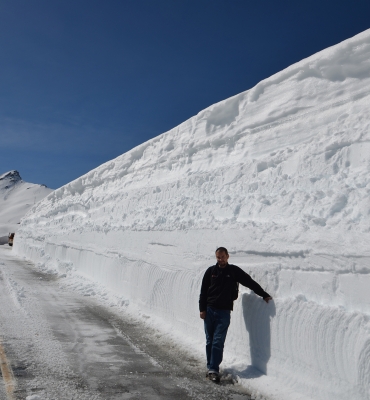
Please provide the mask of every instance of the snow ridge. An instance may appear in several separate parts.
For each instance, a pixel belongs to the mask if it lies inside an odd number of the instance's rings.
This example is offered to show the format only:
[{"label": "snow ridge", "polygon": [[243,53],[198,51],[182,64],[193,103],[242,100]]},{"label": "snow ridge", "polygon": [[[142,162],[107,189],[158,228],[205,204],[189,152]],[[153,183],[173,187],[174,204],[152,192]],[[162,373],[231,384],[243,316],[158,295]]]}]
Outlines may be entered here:
[{"label": "snow ridge", "polygon": [[51,193],[41,202],[34,205],[22,221],[14,248],[15,252],[36,262],[40,267],[79,275],[99,283],[122,298],[128,308],[134,307],[166,329],[193,340],[193,346],[203,350],[204,342],[203,326],[197,312],[200,283],[205,269],[214,263],[214,250],[219,246],[226,246],[231,254],[231,261],[252,275],[275,300],[268,305],[244,288],[235,305],[223,366],[231,371],[260,398],[292,400],[314,398],[319,400],[370,399],[370,296],[369,205],[370,183],[370,122],[368,116],[370,101],[370,29],[357,36],[312,56],[266,79],[251,89],[210,107],[177,127],[139,146]]}]

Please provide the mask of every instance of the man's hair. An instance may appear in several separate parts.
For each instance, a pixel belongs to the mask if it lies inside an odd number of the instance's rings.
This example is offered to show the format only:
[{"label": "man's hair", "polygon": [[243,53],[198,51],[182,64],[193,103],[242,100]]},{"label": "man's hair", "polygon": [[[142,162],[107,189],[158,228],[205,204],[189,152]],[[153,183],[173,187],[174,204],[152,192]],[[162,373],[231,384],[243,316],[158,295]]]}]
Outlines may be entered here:
[{"label": "man's hair", "polygon": [[228,250],[224,247],[220,247],[216,249],[215,253],[219,252],[223,252],[227,255],[229,255],[228,252]]}]

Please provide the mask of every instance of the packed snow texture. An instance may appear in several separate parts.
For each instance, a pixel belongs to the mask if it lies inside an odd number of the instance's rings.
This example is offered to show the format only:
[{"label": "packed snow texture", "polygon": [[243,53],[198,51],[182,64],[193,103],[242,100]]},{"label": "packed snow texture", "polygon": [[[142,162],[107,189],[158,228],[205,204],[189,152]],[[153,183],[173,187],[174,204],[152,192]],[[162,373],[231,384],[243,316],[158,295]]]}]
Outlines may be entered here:
[{"label": "packed snow texture", "polygon": [[7,237],[10,232],[16,232],[19,226],[19,223],[21,219],[34,204],[42,199],[52,191],[52,190],[43,185],[28,183],[23,181],[18,171],[13,170],[0,175],[0,244],[3,244],[1,239],[5,237],[7,243]]},{"label": "packed snow texture", "polygon": [[370,29],[359,35],[301,61],[257,84],[254,88],[212,106],[173,129],[139,146],[57,190],[33,207],[23,220],[15,241],[14,251],[48,269],[55,269],[65,274],[77,274],[98,282],[122,297],[122,303],[149,316],[178,334],[193,340],[193,346],[204,349],[203,325],[197,310],[201,279],[206,268],[214,263],[214,250],[221,245],[230,250],[230,261],[251,274],[275,300],[269,304],[243,287],[235,305],[227,340],[223,367],[233,371],[257,398],[334,400],[347,399],[370,399],[370,201]]}]

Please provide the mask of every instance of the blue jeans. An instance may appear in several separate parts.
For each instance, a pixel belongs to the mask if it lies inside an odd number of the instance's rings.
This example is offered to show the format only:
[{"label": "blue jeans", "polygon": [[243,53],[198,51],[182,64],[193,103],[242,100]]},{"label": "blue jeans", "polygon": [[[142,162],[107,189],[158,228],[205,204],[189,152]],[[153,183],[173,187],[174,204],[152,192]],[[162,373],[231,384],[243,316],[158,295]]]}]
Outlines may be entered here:
[{"label": "blue jeans", "polygon": [[207,365],[208,371],[219,372],[219,366],[222,362],[223,356],[224,343],[226,338],[227,332],[230,322],[230,310],[221,310],[210,307],[207,307],[206,317],[204,321],[204,325],[206,337],[206,345]]}]

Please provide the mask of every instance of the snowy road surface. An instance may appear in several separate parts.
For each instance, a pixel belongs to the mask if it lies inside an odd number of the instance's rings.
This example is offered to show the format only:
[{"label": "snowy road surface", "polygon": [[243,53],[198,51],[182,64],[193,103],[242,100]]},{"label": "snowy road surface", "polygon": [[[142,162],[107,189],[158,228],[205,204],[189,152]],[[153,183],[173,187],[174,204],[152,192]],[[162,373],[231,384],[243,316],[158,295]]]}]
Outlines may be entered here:
[{"label": "snowy road surface", "polygon": [[5,358],[1,364],[9,367],[10,377],[5,374],[2,367],[3,381],[0,386],[0,399],[52,400],[77,399],[95,400],[100,399],[234,399],[250,399],[241,389],[226,378],[220,387],[204,379],[203,363],[177,348],[165,348],[162,338],[158,338],[158,332],[151,332],[119,311],[105,306],[92,299],[61,287],[56,275],[40,273],[31,263],[15,258],[7,246],[0,246],[0,338]]}]

